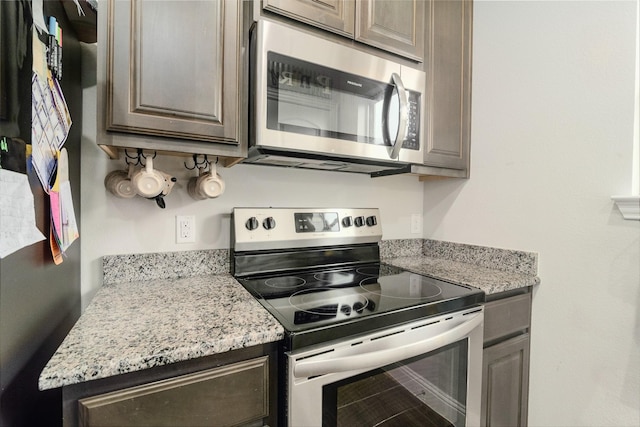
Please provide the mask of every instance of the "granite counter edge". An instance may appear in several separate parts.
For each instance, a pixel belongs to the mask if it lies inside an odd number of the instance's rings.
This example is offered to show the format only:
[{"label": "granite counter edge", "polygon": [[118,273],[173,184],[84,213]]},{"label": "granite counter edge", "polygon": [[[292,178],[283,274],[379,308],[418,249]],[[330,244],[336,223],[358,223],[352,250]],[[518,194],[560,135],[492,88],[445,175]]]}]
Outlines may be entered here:
[{"label": "granite counter edge", "polygon": [[[83,316],[79,319],[40,374],[38,385],[40,390],[51,389],[143,370],[157,366],[161,366],[227,352],[234,350],[280,341],[284,338],[284,328],[256,301],[256,309],[263,309],[263,314],[273,320],[273,324],[260,328],[253,328],[242,333],[223,339],[217,339],[210,341],[203,340],[195,345],[177,346],[155,354],[142,355],[129,359],[125,358],[109,363],[73,363],[69,366],[63,363],[66,354],[75,351],[66,343]],[[204,277],[219,278],[225,280],[232,280],[238,291],[247,292],[229,273],[205,275]],[[139,283],[152,283],[156,280],[149,280]],[[105,287],[115,286],[115,284],[105,285]],[[135,286],[135,283],[124,283],[130,285]],[[87,310],[91,309],[91,303]],[[192,280],[192,278],[182,280]]]}]

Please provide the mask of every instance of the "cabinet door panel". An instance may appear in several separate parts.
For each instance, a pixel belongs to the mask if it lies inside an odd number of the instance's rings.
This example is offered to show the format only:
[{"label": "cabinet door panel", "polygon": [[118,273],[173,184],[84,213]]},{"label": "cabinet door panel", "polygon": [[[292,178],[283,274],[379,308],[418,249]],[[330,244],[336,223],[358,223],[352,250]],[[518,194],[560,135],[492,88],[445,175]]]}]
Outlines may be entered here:
[{"label": "cabinet door panel", "polygon": [[238,30],[239,14],[236,0],[194,1],[170,1],[134,0],[130,2],[116,1],[110,2],[110,13],[108,61],[107,89],[108,110],[107,129],[111,130],[208,141],[235,142],[238,138],[237,121]]},{"label": "cabinet door panel", "polygon": [[481,425],[493,427],[526,427],[527,421],[528,383],[529,361],[529,334],[524,334],[485,349],[483,355],[483,378],[482,411]]},{"label": "cabinet door panel", "polygon": [[88,427],[103,426],[179,426],[238,425],[261,419],[268,415],[268,356],[250,360],[179,377],[82,399],[78,401],[79,425]]},{"label": "cabinet door panel", "polygon": [[435,0],[431,3],[430,26],[431,36],[429,52],[429,71],[428,75],[431,98],[429,102],[430,120],[425,155],[425,164],[431,166],[440,166],[455,169],[467,169],[470,134],[471,106],[471,35],[472,1]]},{"label": "cabinet door panel", "polygon": [[369,0],[356,2],[356,29],[355,40],[422,62],[424,58],[425,6],[426,2],[422,0]]},{"label": "cabinet door panel", "polygon": [[264,0],[264,9],[272,11],[340,34],[348,36],[352,38],[354,35],[354,0]]}]

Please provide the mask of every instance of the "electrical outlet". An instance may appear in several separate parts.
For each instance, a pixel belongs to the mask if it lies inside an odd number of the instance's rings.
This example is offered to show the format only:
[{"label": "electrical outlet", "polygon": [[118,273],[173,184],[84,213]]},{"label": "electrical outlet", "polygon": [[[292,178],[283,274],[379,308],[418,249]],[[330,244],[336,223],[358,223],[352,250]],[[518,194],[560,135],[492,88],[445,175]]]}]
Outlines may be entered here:
[{"label": "electrical outlet", "polygon": [[423,224],[423,218],[422,214],[412,214],[411,217],[411,233],[414,234],[422,234]]},{"label": "electrical outlet", "polygon": [[195,216],[190,215],[188,216],[176,216],[176,243],[195,243]]}]

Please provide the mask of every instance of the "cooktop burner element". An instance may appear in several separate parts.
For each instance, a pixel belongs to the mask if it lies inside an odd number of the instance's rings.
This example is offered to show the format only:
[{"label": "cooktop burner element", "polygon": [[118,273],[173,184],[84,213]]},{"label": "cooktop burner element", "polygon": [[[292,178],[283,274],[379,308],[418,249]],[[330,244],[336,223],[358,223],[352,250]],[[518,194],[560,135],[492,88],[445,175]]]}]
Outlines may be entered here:
[{"label": "cooktop burner element", "polygon": [[438,297],[442,294],[442,289],[437,280],[415,274],[410,274],[407,278],[408,282],[402,283],[398,283],[399,277],[381,277],[376,285],[360,284],[366,291],[388,298],[413,299],[421,300],[422,299],[432,299]]},{"label": "cooktop burner element", "polygon": [[359,294],[354,294],[344,293],[339,290],[328,288],[320,288],[318,289],[308,289],[297,292],[293,294],[289,297],[289,303],[293,310],[293,320],[294,324],[298,325],[316,322],[335,318],[339,316],[343,317],[347,317],[351,315],[353,311],[359,314],[363,312],[365,308],[373,309],[373,303],[370,303],[366,296]]},{"label": "cooktop burner element", "polygon": [[[314,209],[236,208],[233,215],[232,256],[232,271],[235,277],[285,328],[285,347],[290,350],[337,339],[444,313],[460,310],[484,302],[484,293],[478,289],[446,282],[400,269],[380,262],[378,243],[382,235],[378,209]],[[308,223],[332,225],[319,231],[319,227],[309,227]]]},{"label": "cooktop burner element", "polygon": [[379,267],[362,267],[356,269],[356,272],[363,275],[369,276],[373,276],[377,277],[378,276],[380,271]]},{"label": "cooktop burner element", "polygon": [[320,282],[325,282],[335,286],[338,286],[342,284],[350,284],[354,282],[355,278],[355,274],[352,272],[322,272],[320,273],[316,273],[313,277]]},{"label": "cooktop burner element", "polygon": [[264,283],[266,286],[278,289],[293,289],[298,288],[306,284],[306,280],[302,278],[294,276],[285,276],[281,277],[274,277],[264,280]]}]

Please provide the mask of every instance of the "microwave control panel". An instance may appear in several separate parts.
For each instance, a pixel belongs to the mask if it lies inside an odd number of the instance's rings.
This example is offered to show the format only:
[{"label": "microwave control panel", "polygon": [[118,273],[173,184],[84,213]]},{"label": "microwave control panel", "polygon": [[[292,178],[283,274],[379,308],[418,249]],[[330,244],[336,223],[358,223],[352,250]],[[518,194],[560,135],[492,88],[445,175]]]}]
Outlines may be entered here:
[{"label": "microwave control panel", "polygon": [[407,134],[403,143],[402,147],[406,149],[419,150],[420,132],[420,121],[421,113],[420,108],[421,94],[413,91],[407,91],[408,99],[408,111]]}]

